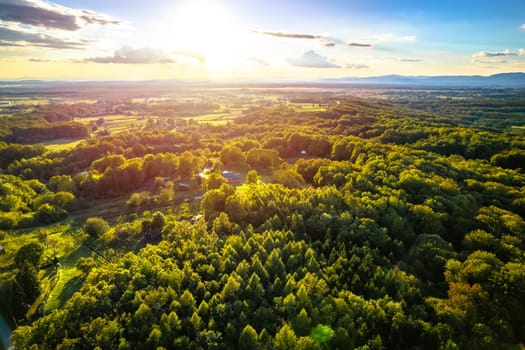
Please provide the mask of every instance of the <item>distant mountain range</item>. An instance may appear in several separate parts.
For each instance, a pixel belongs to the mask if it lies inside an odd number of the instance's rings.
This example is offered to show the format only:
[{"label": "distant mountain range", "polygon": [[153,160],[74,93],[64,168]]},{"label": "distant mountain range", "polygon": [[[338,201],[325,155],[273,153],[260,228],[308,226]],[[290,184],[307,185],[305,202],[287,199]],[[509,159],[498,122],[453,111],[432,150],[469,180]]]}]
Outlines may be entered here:
[{"label": "distant mountain range", "polygon": [[188,87],[193,88],[236,87],[252,87],[263,86],[268,88],[289,86],[290,87],[313,86],[332,87],[336,88],[343,87],[400,88],[430,88],[434,89],[445,88],[475,88],[525,88],[525,73],[517,72],[513,73],[504,73],[487,76],[468,76],[464,75],[444,76],[413,76],[391,75],[368,77],[348,77],[308,81],[286,80],[245,80],[213,81],[179,80],[174,79],[166,80],[122,81],[72,81],[64,80],[60,81],[32,80],[12,80],[0,81],[0,95],[26,95],[30,94],[41,95],[73,95],[88,91],[92,93],[97,90],[101,94],[122,94],[141,91],[145,94],[171,92],[175,87],[179,88]]},{"label": "distant mountain range", "polygon": [[325,79],[319,80],[320,83],[339,84],[349,84],[399,86],[424,87],[451,87],[458,88],[462,87],[489,88],[525,88],[525,73],[519,72],[514,73],[504,73],[487,76],[481,76],[477,75],[471,76],[458,75],[444,76],[413,76],[391,75],[357,78],[359,77],[352,77],[332,79]]}]

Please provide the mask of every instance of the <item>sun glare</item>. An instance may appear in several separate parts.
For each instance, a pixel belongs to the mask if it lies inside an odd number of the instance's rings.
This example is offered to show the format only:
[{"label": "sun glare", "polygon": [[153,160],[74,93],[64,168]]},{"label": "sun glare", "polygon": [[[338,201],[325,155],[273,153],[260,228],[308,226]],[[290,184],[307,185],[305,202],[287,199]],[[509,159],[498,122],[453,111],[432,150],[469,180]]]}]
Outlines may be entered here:
[{"label": "sun glare", "polygon": [[178,50],[191,51],[205,56],[207,60],[216,58],[222,56],[224,52],[230,49],[238,36],[239,29],[234,15],[224,6],[216,2],[202,0],[204,1],[186,1],[174,8],[172,17],[166,23],[167,31],[169,35],[165,44],[169,47]]}]

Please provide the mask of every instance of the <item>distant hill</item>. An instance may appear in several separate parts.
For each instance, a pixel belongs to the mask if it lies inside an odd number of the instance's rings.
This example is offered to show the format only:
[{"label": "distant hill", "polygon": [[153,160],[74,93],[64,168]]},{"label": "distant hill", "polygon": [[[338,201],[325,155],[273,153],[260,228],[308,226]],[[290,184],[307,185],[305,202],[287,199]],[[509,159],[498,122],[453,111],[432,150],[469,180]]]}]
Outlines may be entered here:
[{"label": "distant hill", "polygon": [[437,76],[415,76],[389,75],[369,77],[349,77],[326,79],[311,81],[286,80],[220,81],[180,80],[175,79],[161,80],[127,81],[74,81],[16,80],[0,81],[0,95],[4,96],[29,95],[69,96],[75,96],[87,93],[107,97],[111,95],[118,97],[126,96],[130,94],[148,96],[156,94],[172,92],[174,88],[254,87],[263,86],[268,88],[288,86],[359,87],[364,86],[382,88],[525,88],[525,73],[516,72],[514,73],[505,73],[488,76],[469,76],[465,75]]},{"label": "distant hill", "polygon": [[332,79],[325,79],[318,81],[322,83],[357,84],[363,84],[397,86],[410,86],[419,87],[423,86],[434,87],[450,87],[503,88],[507,87],[512,88],[525,88],[525,73],[519,72],[514,73],[504,73],[487,76],[481,76],[477,75],[471,76],[462,75],[440,76],[413,76],[391,75],[357,78],[359,77],[351,77]]}]

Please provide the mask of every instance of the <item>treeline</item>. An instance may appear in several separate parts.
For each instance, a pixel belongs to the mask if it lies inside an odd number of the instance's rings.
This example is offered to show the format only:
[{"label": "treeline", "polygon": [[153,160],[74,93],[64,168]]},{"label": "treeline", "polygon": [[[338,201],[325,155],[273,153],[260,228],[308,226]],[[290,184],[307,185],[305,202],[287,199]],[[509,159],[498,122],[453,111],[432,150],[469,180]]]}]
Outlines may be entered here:
[{"label": "treeline", "polygon": [[103,157],[93,162],[89,170],[83,174],[75,175],[76,193],[83,198],[105,198],[137,191],[144,186],[146,182],[151,181],[158,177],[162,177],[172,179],[187,179],[197,174],[202,166],[198,158],[194,157],[190,152],[185,152],[178,156],[170,153],[166,154],[161,153],[153,155],[149,154],[142,158],[135,158],[127,159],[121,155],[109,156]]},{"label": "treeline", "polygon": [[45,147],[36,145],[20,145],[22,144],[0,142],[0,168],[5,169],[11,164],[16,161],[19,161],[23,159],[30,159],[43,154],[45,151]]},{"label": "treeline", "polygon": [[[52,154],[39,154],[35,157],[24,156],[20,157],[11,156],[12,161],[6,159],[2,167],[8,172],[14,175],[32,178],[36,178],[47,181],[51,176],[65,174],[73,176],[89,168],[94,161],[109,155],[117,155],[121,154],[128,158],[141,157],[147,154],[154,154],[162,152],[179,153],[198,147],[198,140],[189,135],[174,132],[162,131],[144,131],[139,134],[126,132],[115,135],[89,139],[70,150],[56,152]],[[12,145],[8,147],[18,149],[31,146]]]},{"label": "treeline", "polygon": [[56,103],[41,105],[35,111],[35,113],[42,116],[46,121],[51,123],[58,122],[71,121],[76,118],[96,116],[105,111],[109,113],[112,111],[110,109],[108,112],[106,103],[100,102],[97,103]]},{"label": "treeline", "polygon": [[0,174],[0,229],[4,230],[28,227],[43,224],[47,224],[62,220],[67,216],[67,210],[71,209],[75,197],[72,193],[72,186],[67,186],[59,185],[60,179],[57,177],[50,180],[49,185],[56,191],[52,191],[44,184],[35,179],[29,180],[23,180],[18,177]]},{"label": "treeline", "polygon": [[61,138],[84,138],[89,136],[89,130],[87,126],[81,123],[75,122],[58,122],[43,126],[34,126],[21,128],[19,127],[12,127],[10,136],[5,139],[9,142],[27,144],[34,143]]},{"label": "treeline", "polygon": [[417,109],[436,114],[447,116],[468,125],[472,125],[479,128],[495,130],[504,130],[516,125],[520,126],[524,125],[523,113],[525,104],[525,100],[520,92],[513,92],[509,90],[507,95],[502,91],[498,93],[496,97],[478,97],[462,96],[458,98],[441,99],[437,100],[421,99],[418,100],[409,98],[402,102],[397,100],[395,104],[402,104],[412,109]]}]

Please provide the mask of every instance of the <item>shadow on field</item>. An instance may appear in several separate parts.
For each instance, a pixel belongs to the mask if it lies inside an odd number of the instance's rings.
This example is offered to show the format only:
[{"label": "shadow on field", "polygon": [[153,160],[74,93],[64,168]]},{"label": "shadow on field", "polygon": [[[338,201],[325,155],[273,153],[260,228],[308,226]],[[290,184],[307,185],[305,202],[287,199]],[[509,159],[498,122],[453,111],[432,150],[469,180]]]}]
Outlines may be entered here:
[{"label": "shadow on field", "polygon": [[64,285],[64,286],[62,291],[58,299],[59,303],[59,307],[61,307],[70,299],[73,294],[79,290],[82,285],[85,279],[81,276],[77,276],[72,278]]}]

